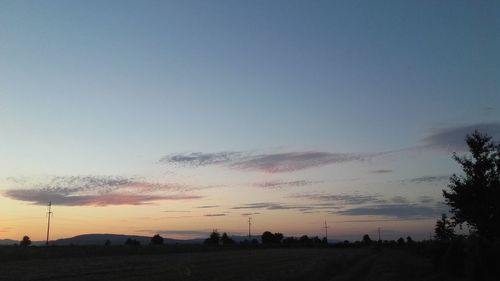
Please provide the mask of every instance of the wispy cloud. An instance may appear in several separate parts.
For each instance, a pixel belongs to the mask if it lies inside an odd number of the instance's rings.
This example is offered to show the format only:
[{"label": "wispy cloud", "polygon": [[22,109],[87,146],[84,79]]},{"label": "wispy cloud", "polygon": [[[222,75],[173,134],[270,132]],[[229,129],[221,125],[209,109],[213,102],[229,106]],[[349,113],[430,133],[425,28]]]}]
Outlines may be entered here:
[{"label": "wispy cloud", "polygon": [[298,152],[276,153],[261,154],[238,152],[228,152],[206,153],[198,152],[186,154],[174,154],[165,156],[160,159],[160,163],[183,166],[196,167],[211,165],[222,165],[229,168],[247,171],[256,171],[270,173],[280,173],[291,172],[316,167],[339,163],[368,160],[384,153],[372,154],[342,153],[338,153],[310,151]]},{"label": "wispy cloud", "polygon": [[343,153],[315,152],[290,152],[288,153],[278,153],[272,154],[256,155],[247,159],[243,159],[230,163],[228,167],[241,170],[248,170],[259,171],[269,173],[278,173],[291,172],[310,168],[323,166],[331,164],[367,160],[373,157],[374,155],[365,154]]},{"label": "wispy cloud", "polygon": [[337,214],[349,216],[378,216],[402,219],[415,218],[434,218],[439,217],[440,214],[446,212],[446,210],[442,208],[424,206],[417,204],[380,204],[382,205],[377,205],[357,207],[339,211],[334,212]]},{"label": "wispy cloud", "polygon": [[239,215],[244,216],[258,215],[261,213],[257,212],[254,212],[250,213],[242,213]]},{"label": "wispy cloud", "polygon": [[185,166],[195,166],[193,167],[221,164],[229,162],[236,158],[242,157],[240,152],[220,152],[214,153],[192,152],[194,153],[173,154],[162,157],[159,161],[166,164],[171,164]]},{"label": "wispy cloud", "polygon": [[434,198],[433,198],[429,196],[420,196],[418,199],[419,202],[424,204],[433,203],[435,201]]},{"label": "wispy cloud", "polygon": [[169,217],[165,217],[165,219],[181,219],[192,218],[195,216],[167,216]]},{"label": "wispy cloud", "polygon": [[[337,202],[333,202],[307,203],[289,203],[267,202],[260,202],[256,203],[251,203],[243,204],[235,206],[230,209],[241,210],[268,210],[272,211],[287,210],[296,210],[303,213],[312,211],[313,210],[334,210],[341,209],[343,205]],[[249,212],[244,214],[250,214]]]},{"label": "wispy cloud", "polygon": [[169,183],[153,183],[139,180],[132,178],[99,176],[75,176],[71,177],[53,177],[49,181],[38,183],[31,183],[28,181],[24,181],[21,187],[14,188],[6,190],[2,195],[16,200],[25,201],[40,205],[45,205],[50,201],[55,205],[78,206],[136,205],[149,204],[155,201],[166,200],[186,200],[203,198],[201,196],[185,193],[185,192],[198,189],[189,186]]},{"label": "wispy cloud", "polygon": [[461,151],[466,150],[465,135],[471,133],[475,130],[479,130],[480,132],[489,134],[495,138],[500,138],[500,122],[494,122],[490,123],[479,123],[468,125],[434,130],[430,135],[421,140],[424,147],[436,148],[440,148]]},{"label": "wispy cloud", "polygon": [[409,200],[402,196],[395,196],[390,200],[394,203],[403,204],[409,203]]},{"label": "wispy cloud", "polygon": [[218,205],[205,205],[201,206],[195,207],[201,209],[214,208],[221,207]]},{"label": "wispy cloud", "polygon": [[265,202],[248,203],[232,207],[232,209],[241,210],[269,210],[273,211],[278,210],[296,210],[303,213],[308,213],[320,211],[326,211],[324,212],[339,210],[345,208],[346,206],[370,204],[384,204],[388,202],[379,195],[361,194],[354,193],[352,194],[340,194],[318,193],[301,193],[297,194],[288,195],[288,198],[299,199],[300,203]]},{"label": "wispy cloud", "polygon": [[299,187],[316,184],[316,183],[320,183],[322,181],[312,181],[304,180],[288,181],[276,180],[274,181],[268,181],[256,183],[253,184],[253,186],[262,188],[267,189],[280,189],[288,187]]},{"label": "wispy cloud", "polygon": [[298,209],[303,208],[303,206],[287,204],[282,203],[264,202],[260,202],[258,203],[252,203],[244,204],[237,206],[231,208],[234,209],[242,209],[240,210],[249,209],[256,209],[277,210]]},{"label": "wispy cloud", "polygon": [[289,196],[292,198],[302,199],[306,199],[318,201],[327,201],[334,202],[341,205],[356,205],[370,203],[381,203],[385,202],[380,195],[353,194],[326,194],[304,193],[302,194],[297,194]]},{"label": "wispy cloud", "polygon": [[371,171],[373,173],[380,174],[389,173],[393,172],[393,170],[385,169],[380,169]]},{"label": "wispy cloud", "polygon": [[405,218],[401,218],[385,219],[369,219],[353,220],[349,220],[337,221],[334,223],[361,223],[380,222],[388,222],[399,221],[418,220],[425,220],[430,219],[427,217],[409,217]]},{"label": "wispy cloud", "polygon": [[408,183],[406,182],[412,183],[421,184],[438,183],[449,180],[449,177],[451,176],[421,176],[423,177],[419,177],[402,180],[403,183]]},{"label": "wispy cloud", "polygon": [[225,216],[228,214],[222,213],[217,213],[213,214],[206,214],[203,216],[208,217],[218,217]]}]

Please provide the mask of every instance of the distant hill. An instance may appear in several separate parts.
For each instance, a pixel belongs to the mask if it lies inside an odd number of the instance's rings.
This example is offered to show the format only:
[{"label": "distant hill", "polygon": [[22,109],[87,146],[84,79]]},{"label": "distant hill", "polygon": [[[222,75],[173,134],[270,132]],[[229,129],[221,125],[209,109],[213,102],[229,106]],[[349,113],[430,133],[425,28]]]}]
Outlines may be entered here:
[{"label": "distant hill", "polygon": [[19,241],[8,239],[0,239],[0,245],[11,245],[15,244],[20,242]]},{"label": "distant hill", "polygon": [[[66,238],[50,241],[50,245],[58,245],[62,246],[73,245],[80,245],[84,246],[97,245],[104,245],[107,240],[111,241],[111,245],[123,245],[127,239],[135,239],[141,243],[141,245],[148,245],[153,237],[149,236],[128,235],[118,234],[84,234],[68,238]],[[184,240],[178,239],[164,238],[164,244],[202,244],[206,238],[199,238]],[[0,241],[0,245],[11,245],[20,243],[16,240],[4,239]],[[230,236],[234,241],[238,243],[247,239],[247,236],[240,236],[234,235]],[[32,245],[44,245],[46,241],[32,241]],[[251,237],[260,241],[260,235],[256,235]],[[340,241],[330,239],[330,243],[335,243]]]},{"label": "distant hill", "polygon": [[[148,245],[150,242],[152,237],[148,236],[127,235],[117,234],[85,234],[69,238],[60,239],[50,242],[51,245],[103,245],[108,239],[111,243],[111,245],[123,245],[127,239],[134,239],[138,241],[143,245]],[[203,239],[177,240],[179,239],[164,238],[164,244],[198,244],[203,242]]]},{"label": "distant hill", "polygon": [[[141,243],[141,245],[148,245],[150,242],[152,237],[146,236],[129,235],[115,234],[84,234],[77,236],[50,241],[50,245],[58,245],[62,246],[71,245],[104,245],[107,239],[111,242],[111,245],[123,245],[128,238],[135,239]],[[182,240],[178,239],[164,238],[164,244],[199,244],[203,243],[204,239],[196,239]],[[19,244],[19,240],[5,239],[0,239],[0,245],[10,245]],[[32,245],[40,246],[45,244],[45,241],[32,241]]]}]

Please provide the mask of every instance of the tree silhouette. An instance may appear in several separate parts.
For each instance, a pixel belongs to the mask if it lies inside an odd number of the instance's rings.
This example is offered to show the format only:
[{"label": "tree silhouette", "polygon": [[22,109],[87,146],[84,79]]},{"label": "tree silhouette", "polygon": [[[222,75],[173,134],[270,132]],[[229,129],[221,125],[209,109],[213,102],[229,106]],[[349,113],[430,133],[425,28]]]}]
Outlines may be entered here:
[{"label": "tree silhouette", "polygon": [[261,239],[262,243],[265,244],[280,244],[284,237],[282,233],[274,233],[273,235],[270,231],[266,231],[262,234]]},{"label": "tree silhouette", "polygon": [[437,220],[435,229],[435,233],[434,238],[437,240],[444,241],[451,240],[454,236],[454,230],[452,222],[448,220],[446,214],[442,214],[442,216],[441,220]]},{"label": "tree silhouette", "polygon": [[296,239],[293,237],[287,237],[283,239],[283,244],[288,245],[292,245],[297,243],[297,239]]},{"label": "tree silhouette", "polygon": [[397,244],[400,245],[404,245],[405,243],[405,242],[404,238],[400,237],[397,241]]},{"label": "tree silhouette", "polygon": [[29,246],[30,244],[31,246],[31,241],[29,237],[28,236],[24,236],[20,242],[20,246],[25,247]]},{"label": "tree silhouette", "polygon": [[220,235],[217,230],[212,230],[214,231],[210,234],[209,238],[205,239],[204,244],[211,245],[219,245],[220,239]]},{"label": "tree silhouette", "polygon": [[406,241],[406,242],[410,244],[414,242],[414,241],[411,236],[407,236]]},{"label": "tree silhouette", "polygon": [[309,235],[304,235],[299,238],[299,243],[302,244],[309,244],[313,241],[307,236]]},{"label": "tree silhouette", "polygon": [[284,237],[285,236],[281,233],[274,233],[274,243],[276,244],[280,244],[282,241]]},{"label": "tree silhouette", "polygon": [[263,244],[272,244],[273,242],[273,238],[274,238],[273,234],[269,231],[265,231],[261,236],[261,240]]},{"label": "tree silhouette", "polygon": [[108,239],[107,239],[104,244],[106,246],[111,246],[111,241]]},{"label": "tree silhouette", "polygon": [[372,241],[369,235],[367,234],[365,234],[362,239],[362,242],[365,244],[370,244]]},{"label": "tree silhouette", "polygon": [[151,240],[151,244],[154,245],[162,245],[164,242],[164,238],[162,237],[158,234],[157,234],[153,236]]},{"label": "tree silhouette", "polygon": [[476,131],[466,136],[466,142],[472,157],[466,156],[461,157],[454,154],[453,158],[461,165],[464,175],[458,176],[454,174],[450,179],[448,186],[449,190],[443,190],[443,195],[447,204],[451,207],[452,218],[455,224],[459,224],[466,223],[479,234],[489,238],[495,239],[500,237],[500,144],[493,142],[491,137]]},{"label": "tree silhouette", "polygon": [[140,242],[139,241],[135,239],[127,238],[127,239],[124,244],[128,246],[140,246]]},{"label": "tree silhouette", "polygon": [[226,232],[224,232],[221,238],[221,240],[220,240],[223,245],[230,245],[235,244],[235,241],[228,236]]}]

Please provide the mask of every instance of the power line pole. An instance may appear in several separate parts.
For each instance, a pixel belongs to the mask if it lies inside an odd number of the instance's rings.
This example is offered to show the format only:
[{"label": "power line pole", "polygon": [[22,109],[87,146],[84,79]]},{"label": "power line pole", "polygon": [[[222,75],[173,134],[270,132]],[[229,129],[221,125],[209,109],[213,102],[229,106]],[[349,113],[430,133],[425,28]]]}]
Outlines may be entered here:
[{"label": "power line pole", "polygon": [[325,236],[326,241],[328,244],[328,226],[326,220],[324,222]]},{"label": "power line pole", "polygon": [[53,213],[51,210],[51,202],[49,202],[48,207],[48,213],[47,211],[48,219],[47,233],[46,242],[46,246],[48,246],[49,242],[50,226],[51,217]]},{"label": "power line pole", "polygon": [[381,241],[381,227],[378,227],[378,241]]},{"label": "power line pole", "polygon": [[248,220],[248,237],[250,243],[251,241],[251,217],[249,217]]}]

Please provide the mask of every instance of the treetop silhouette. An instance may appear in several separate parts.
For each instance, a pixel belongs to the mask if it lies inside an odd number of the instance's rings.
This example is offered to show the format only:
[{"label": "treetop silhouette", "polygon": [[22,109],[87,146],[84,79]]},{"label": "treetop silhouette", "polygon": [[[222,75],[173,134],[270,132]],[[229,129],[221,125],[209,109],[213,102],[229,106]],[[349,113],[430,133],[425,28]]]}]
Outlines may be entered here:
[{"label": "treetop silhouette", "polygon": [[466,142],[469,148],[470,155],[459,156],[454,154],[453,158],[460,164],[464,174],[460,175],[453,174],[448,185],[448,190],[443,190],[443,194],[446,203],[451,207],[452,219],[455,224],[461,224],[466,223],[479,234],[490,239],[498,239],[500,236],[500,144],[493,141],[491,136],[476,131],[466,136]]}]

